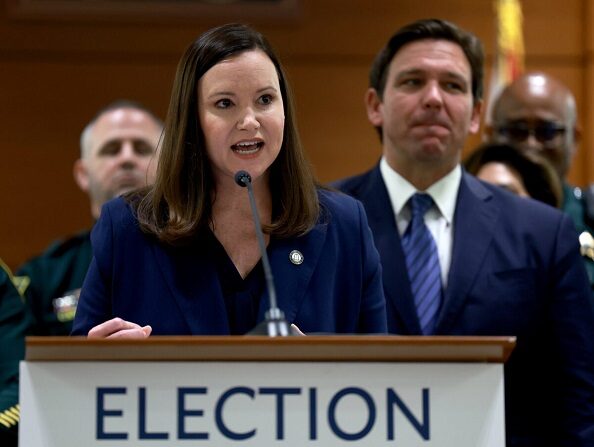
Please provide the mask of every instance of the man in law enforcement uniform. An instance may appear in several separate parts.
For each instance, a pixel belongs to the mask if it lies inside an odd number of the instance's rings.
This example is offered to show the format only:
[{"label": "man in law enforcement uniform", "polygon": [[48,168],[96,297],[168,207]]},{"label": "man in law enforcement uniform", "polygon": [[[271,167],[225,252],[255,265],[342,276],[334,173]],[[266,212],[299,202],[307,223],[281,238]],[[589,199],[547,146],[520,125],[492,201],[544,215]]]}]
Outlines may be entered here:
[{"label": "man in law enforcement uniform", "polygon": [[24,341],[31,324],[30,315],[26,311],[23,298],[14,283],[15,279],[4,263],[0,259],[0,444],[4,447],[17,447],[18,424],[20,413],[18,402],[18,381],[19,361],[24,358]]},{"label": "man in law enforcement uniform", "polygon": [[[73,172],[76,183],[89,196],[92,217],[98,219],[102,204],[112,198],[153,182],[156,174],[157,150],[163,127],[162,121],[142,105],[129,101],[117,101],[100,110],[82,132],[80,140],[81,157],[74,163]],[[17,274],[26,284],[25,296],[34,318],[33,334],[38,335],[69,335],[79,293],[92,257],[89,229],[67,239],[53,243],[44,253],[30,260],[18,270]]]},{"label": "man in law enforcement uniform", "polygon": [[580,138],[580,130],[577,124],[577,111],[574,97],[570,90],[558,80],[547,74],[539,72],[531,72],[525,74],[506,87],[494,103],[493,110],[492,125],[486,130],[493,142],[510,143],[525,151],[542,156],[551,163],[562,182],[563,188],[562,209],[572,217],[579,235],[582,257],[584,259],[591,286],[594,290],[594,242],[592,224],[594,220],[594,203],[587,204],[594,201],[594,188],[583,190],[568,183],[566,178]]}]

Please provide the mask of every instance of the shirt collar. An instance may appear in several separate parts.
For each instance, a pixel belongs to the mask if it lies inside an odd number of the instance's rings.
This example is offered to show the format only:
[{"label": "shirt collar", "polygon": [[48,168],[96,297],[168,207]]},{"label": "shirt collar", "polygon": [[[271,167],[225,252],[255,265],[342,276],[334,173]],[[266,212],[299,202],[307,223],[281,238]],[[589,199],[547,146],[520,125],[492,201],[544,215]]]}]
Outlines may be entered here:
[{"label": "shirt collar", "polygon": [[432,185],[425,191],[419,191],[408,181],[389,166],[385,158],[383,156],[380,162],[380,171],[387,189],[395,215],[399,216],[408,201],[413,194],[417,192],[426,192],[431,196],[436,206],[440,213],[446,220],[448,225],[452,223],[454,215],[457,197],[462,175],[462,171],[460,165],[456,165],[456,167],[445,176]]}]

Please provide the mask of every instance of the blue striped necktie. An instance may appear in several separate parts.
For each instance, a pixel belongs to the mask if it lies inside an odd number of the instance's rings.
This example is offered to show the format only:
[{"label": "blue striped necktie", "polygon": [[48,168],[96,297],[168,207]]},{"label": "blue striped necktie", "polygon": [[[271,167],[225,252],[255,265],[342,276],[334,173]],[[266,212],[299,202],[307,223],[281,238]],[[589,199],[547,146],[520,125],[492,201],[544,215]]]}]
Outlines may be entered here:
[{"label": "blue striped necktie", "polygon": [[442,298],[441,273],[437,248],[434,240],[424,221],[424,215],[434,203],[430,195],[423,193],[415,193],[409,201],[412,216],[409,224],[402,238],[402,245],[405,256],[412,292],[423,335],[433,334],[436,318],[439,310]]}]

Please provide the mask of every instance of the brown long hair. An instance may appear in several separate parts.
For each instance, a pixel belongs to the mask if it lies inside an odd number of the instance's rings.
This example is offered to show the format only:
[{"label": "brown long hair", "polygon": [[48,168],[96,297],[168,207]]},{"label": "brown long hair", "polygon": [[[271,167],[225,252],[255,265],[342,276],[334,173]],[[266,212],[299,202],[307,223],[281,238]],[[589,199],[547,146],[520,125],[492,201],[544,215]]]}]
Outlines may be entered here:
[{"label": "brown long hair", "polygon": [[205,146],[205,141],[198,114],[198,81],[210,68],[229,56],[256,49],[262,50],[272,61],[277,71],[284,107],[285,119],[283,141],[279,155],[270,167],[269,186],[272,194],[273,208],[272,223],[262,228],[266,232],[277,237],[288,237],[304,234],[315,225],[320,211],[315,182],[311,169],[305,158],[298,134],[290,89],[280,62],[269,44],[261,34],[246,25],[238,24],[227,24],[210,30],[203,34],[188,47],[178,64],[167,116],[156,181],[154,185],[145,190],[142,196],[130,200],[135,209],[141,229],[166,243],[178,245],[209,225],[212,211],[212,201],[215,196],[215,184]]}]

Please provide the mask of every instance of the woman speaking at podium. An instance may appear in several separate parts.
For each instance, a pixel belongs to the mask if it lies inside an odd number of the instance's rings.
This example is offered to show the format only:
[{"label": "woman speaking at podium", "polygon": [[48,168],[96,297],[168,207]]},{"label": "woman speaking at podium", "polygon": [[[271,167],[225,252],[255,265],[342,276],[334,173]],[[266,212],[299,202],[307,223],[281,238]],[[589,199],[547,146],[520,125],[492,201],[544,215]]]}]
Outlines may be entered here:
[{"label": "woman speaking at podium", "polygon": [[[318,187],[304,155],[297,131],[289,86],[279,60],[264,37],[246,25],[232,24],[210,29],[189,46],[178,65],[163,136],[156,184],[106,203],[92,233],[94,256],[81,293],[72,334],[93,337],[145,337],[152,335],[219,335],[248,333],[267,317],[284,319],[306,333],[382,333],[386,331],[385,303],[382,286],[380,261],[361,204],[347,196]],[[260,220],[264,234],[261,253],[257,229]],[[271,271],[278,291],[269,282]]]}]

